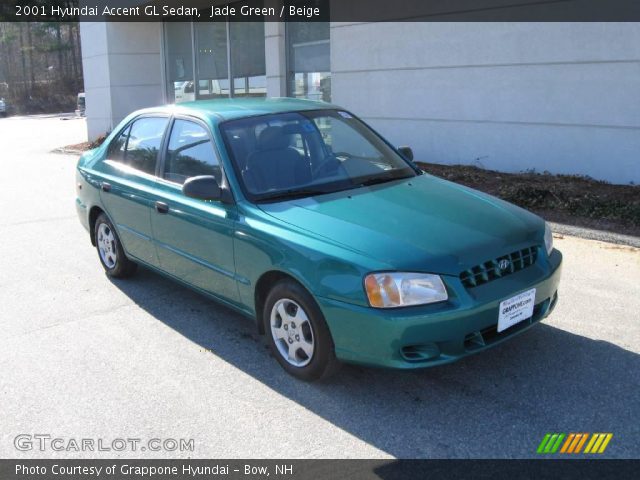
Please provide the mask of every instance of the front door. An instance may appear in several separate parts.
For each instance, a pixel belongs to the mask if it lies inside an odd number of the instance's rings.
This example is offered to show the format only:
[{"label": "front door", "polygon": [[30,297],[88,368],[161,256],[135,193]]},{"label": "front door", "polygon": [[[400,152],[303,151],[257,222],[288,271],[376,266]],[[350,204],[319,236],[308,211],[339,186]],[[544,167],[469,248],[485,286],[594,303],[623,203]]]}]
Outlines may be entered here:
[{"label": "front door", "polygon": [[187,178],[202,175],[214,175],[221,184],[222,176],[219,160],[207,127],[195,120],[176,118],[172,125],[155,194],[157,200],[151,218],[160,264],[162,269],[188,283],[233,303],[237,303],[239,297],[236,282],[233,243],[236,210],[235,206],[216,201],[206,201],[185,197],[180,189]]}]

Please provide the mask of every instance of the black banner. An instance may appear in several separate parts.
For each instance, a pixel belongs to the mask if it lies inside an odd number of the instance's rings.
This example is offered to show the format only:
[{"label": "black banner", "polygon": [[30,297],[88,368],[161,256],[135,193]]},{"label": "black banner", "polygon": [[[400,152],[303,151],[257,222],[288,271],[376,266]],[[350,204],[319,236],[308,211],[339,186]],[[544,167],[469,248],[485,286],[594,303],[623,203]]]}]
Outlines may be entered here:
[{"label": "black banner", "polygon": [[55,479],[152,480],[186,479],[201,480],[219,478],[234,480],[270,479],[305,480],[343,479],[358,480],[372,479],[389,480],[438,479],[498,479],[507,478],[511,480],[528,479],[598,480],[635,478],[640,467],[640,460],[602,460],[598,459],[578,460],[121,460],[0,460],[0,479],[45,480]]},{"label": "black banner", "polygon": [[465,22],[484,21],[517,22],[521,21],[608,22],[629,22],[640,21],[640,2],[633,0],[392,0],[197,0],[3,0],[0,4],[0,21],[225,21],[372,22],[395,21]]}]

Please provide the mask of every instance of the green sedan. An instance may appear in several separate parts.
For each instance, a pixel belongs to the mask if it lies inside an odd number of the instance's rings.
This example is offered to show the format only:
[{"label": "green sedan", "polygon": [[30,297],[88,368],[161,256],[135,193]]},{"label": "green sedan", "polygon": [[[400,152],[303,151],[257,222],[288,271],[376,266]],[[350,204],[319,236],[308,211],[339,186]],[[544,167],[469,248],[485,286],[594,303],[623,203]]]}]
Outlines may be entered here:
[{"label": "green sedan", "polygon": [[194,102],[137,111],[122,121],[99,148],[84,153],[77,166],[77,210],[108,276],[129,277],[142,264],[247,315],[267,339],[277,360],[287,372],[302,380],[314,380],[334,374],[341,362],[405,369],[440,365],[483,350],[524,331],[546,317],[556,305],[562,257],[553,247],[551,231],[540,217],[488,195],[423,173],[413,162],[410,148],[396,148],[354,115],[334,104],[292,99],[233,99]]}]

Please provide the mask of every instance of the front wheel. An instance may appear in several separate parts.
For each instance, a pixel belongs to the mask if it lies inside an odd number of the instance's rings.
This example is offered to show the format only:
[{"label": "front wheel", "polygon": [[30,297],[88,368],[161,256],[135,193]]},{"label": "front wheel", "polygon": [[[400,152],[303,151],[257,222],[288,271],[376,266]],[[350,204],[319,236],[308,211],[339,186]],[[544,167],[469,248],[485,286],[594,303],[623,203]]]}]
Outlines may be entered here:
[{"label": "front wheel", "polygon": [[323,316],[313,297],[299,284],[291,280],[284,280],[275,285],[267,297],[264,308],[263,316],[270,346],[280,365],[289,373],[299,379],[306,381],[312,381],[331,376],[339,369],[339,363],[335,356],[333,340]]},{"label": "front wheel", "polygon": [[97,217],[95,224],[95,241],[100,261],[108,276],[116,278],[125,278],[134,274],[137,268],[137,264],[128,259],[125,254],[118,236],[112,224],[106,215],[103,213]]}]

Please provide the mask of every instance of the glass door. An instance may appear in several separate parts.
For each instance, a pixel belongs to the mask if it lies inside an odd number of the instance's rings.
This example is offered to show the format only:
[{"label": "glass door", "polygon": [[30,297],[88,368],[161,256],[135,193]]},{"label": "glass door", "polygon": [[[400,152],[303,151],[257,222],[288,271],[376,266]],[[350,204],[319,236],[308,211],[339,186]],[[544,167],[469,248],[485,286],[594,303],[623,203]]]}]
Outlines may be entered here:
[{"label": "glass door", "polygon": [[195,94],[193,68],[192,33],[192,26],[190,22],[165,22],[164,27],[165,53],[165,73],[167,84],[167,97],[168,103],[180,103],[186,101],[191,101],[195,99]]},{"label": "glass door", "polygon": [[239,96],[266,97],[265,36],[264,22],[227,22],[164,22],[164,48],[167,97],[169,103],[177,103],[199,99],[225,98]]},{"label": "glass door", "polygon": [[227,32],[227,22],[222,22],[194,22],[195,34],[197,77],[197,86],[196,99],[208,99],[224,97],[229,97],[230,93],[229,86],[229,70]]},{"label": "glass door", "polygon": [[262,97],[266,96],[265,38],[264,22],[229,22],[231,66],[233,74],[233,96],[243,96]]}]

